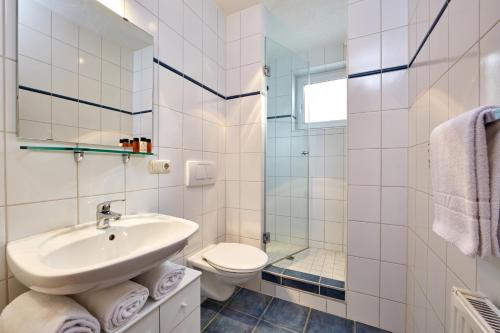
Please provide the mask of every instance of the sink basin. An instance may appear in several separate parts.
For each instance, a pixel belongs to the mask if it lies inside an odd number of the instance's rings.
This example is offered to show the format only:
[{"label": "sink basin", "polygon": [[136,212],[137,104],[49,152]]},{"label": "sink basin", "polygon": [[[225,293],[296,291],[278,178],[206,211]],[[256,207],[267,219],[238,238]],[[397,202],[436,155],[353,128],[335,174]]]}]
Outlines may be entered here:
[{"label": "sink basin", "polygon": [[7,243],[7,258],[10,269],[18,280],[31,289],[44,293],[61,295],[78,293],[93,289],[104,288],[130,279],[161,263],[187,246],[188,239],[200,228],[194,222],[170,216],[155,214],[142,214],[140,215],[123,216],[120,220],[111,222],[111,227],[104,230],[98,230],[94,222],[56,230]]}]

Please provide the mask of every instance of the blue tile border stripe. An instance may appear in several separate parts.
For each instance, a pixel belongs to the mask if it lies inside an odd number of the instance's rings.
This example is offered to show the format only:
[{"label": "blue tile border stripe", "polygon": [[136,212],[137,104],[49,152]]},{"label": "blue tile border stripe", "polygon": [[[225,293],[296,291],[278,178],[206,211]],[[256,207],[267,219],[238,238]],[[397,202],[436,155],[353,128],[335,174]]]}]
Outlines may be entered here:
[{"label": "blue tile border stripe", "polygon": [[408,65],[404,65],[378,69],[364,72],[356,73],[348,75],[348,79],[350,79],[367,76],[385,73],[402,70],[409,69],[414,63],[418,55],[427,41],[434,29],[444,13],[448,6],[451,0],[446,0],[443,5],[430,27],[409,63]]},{"label": "blue tile border stripe", "polygon": [[19,89],[35,93],[37,93],[62,99],[78,103],[84,104],[101,108],[130,115],[138,115],[142,114],[151,113],[153,110],[145,110],[136,112],[132,112],[116,108],[109,106],[88,101],[72,97],[46,91],[39,89],[26,86],[22,85],[19,85]]},{"label": "blue tile border stripe", "polygon": [[278,115],[276,116],[271,116],[267,117],[268,120],[273,119],[290,118],[296,119],[297,118],[293,115]]},{"label": "blue tile border stripe", "polygon": [[270,265],[270,266],[265,267],[261,274],[261,278],[266,281],[292,288],[327,297],[339,300],[345,300],[345,282],[343,281],[327,278],[307,273],[278,267]]},{"label": "blue tile border stripe", "polygon": [[163,62],[157,58],[153,58],[155,64],[156,63],[160,66],[170,71],[175,74],[184,78],[196,85],[223,99],[228,100],[245,97],[260,95],[261,93],[260,91],[256,91],[248,93],[238,94],[236,95],[226,96],[220,93],[206,85],[202,83],[169,65]]},{"label": "blue tile border stripe", "polygon": [[447,8],[451,0],[448,0],[444,2],[444,3],[438,14],[430,27],[424,38],[417,49],[417,50],[411,60],[408,67],[411,67],[416,59],[418,55],[430,36],[439,21]]}]

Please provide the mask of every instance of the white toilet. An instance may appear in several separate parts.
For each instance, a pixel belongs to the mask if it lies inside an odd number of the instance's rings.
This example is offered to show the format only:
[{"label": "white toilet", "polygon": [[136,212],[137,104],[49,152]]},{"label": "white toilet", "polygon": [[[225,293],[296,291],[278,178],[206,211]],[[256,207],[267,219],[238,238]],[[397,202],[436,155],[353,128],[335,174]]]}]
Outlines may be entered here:
[{"label": "white toilet", "polygon": [[225,301],[232,295],[238,285],[248,282],[256,276],[266,266],[268,259],[267,254],[259,249],[245,244],[235,243],[221,243],[208,246],[192,256],[188,260],[188,264],[194,268],[202,271],[201,282],[201,296],[220,301]]}]

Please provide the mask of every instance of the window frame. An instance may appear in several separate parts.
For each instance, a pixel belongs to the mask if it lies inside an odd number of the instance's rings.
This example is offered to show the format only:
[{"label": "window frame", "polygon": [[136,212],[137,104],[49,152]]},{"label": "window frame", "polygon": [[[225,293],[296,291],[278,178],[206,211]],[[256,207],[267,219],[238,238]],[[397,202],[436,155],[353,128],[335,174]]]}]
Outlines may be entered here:
[{"label": "window frame", "polygon": [[[297,119],[297,127],[302,129],[309,128],[326,128],[347,127],[347,119],[343,120],[335,120],[320,122],[305,122],[305,111],[304,88],[306,85],[343,79],[347,79],[345,72],[345,67],[340,69],[336,69],[313,71],[309,74],[295,75],[294,84],[295,82],[295,107]],[[347,109],[346,114],[347,116]]]}]

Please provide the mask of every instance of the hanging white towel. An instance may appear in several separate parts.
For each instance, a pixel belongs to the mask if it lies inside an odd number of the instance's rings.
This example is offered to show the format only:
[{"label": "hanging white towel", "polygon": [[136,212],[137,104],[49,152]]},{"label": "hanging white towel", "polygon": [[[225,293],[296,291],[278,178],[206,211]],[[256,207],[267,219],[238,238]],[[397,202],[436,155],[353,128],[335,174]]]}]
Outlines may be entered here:
[{"label": "hanging white towel", "polygon": [[486,126],[486,131],[488,147],[488,157],[490,173],[491,204],[491,245],[492,255],[500,258],[500,231],[499,227],[500,211],[500,121],[495,121]]},{"label": "hanging white towel", "polygon": [[158,300],[164,297],[178,285],[184,277],[185,273],[185,267],[168,261],[140,275],[132,280],[148,288],[150,297],[156,300]]},{"label": "hanging white towel", "polygon": [[82,305],[100,321],[103,331],[110,332],[126,324],[135,317],[138,312],[142,309],[148,298],[148,289],[132,281],[127,281],[114,286],[99,290],[93,290],[72,296],[76,301]]},{"label": "hanging white towel", "polygon": [[0,317],[0,332],[5,333],[100,333],[100,328],[99,322],[86,309],[69,297],[63,296],[42,294],[31,290],[19,296],[10,303],[3,311]]},{"label": "hanging white towel", "polygon": [[430,138],[430,152],[433,195],[435,209],[434,216],[433,231],[459,248],[461,252],[467,255],[479,254],[483,256],[491,255],[492,251],[491,232],[490,182],[486,130],[485,124],[491,120],[492,116],[491,111],[497,108],[489,106],[469,111],[442,124],[432,131]]}]

